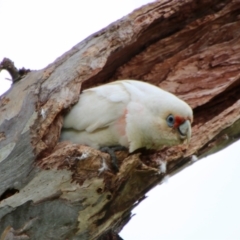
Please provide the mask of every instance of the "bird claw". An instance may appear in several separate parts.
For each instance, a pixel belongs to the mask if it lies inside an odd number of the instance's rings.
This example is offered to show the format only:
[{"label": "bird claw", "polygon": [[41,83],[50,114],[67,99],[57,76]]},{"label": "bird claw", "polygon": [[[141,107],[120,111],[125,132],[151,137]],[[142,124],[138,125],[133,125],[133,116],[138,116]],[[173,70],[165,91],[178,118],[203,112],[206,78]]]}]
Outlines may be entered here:
[{"label": "bird claw", "polygon": [[113,167],[116,172],[118,172],[119,171],[118,160],[116,156],[115,151],[127,150],[127,148],[123,146],[113,146],[109,147],[101,147],[100,149],[101,151],[109,154],[111,158]]}]

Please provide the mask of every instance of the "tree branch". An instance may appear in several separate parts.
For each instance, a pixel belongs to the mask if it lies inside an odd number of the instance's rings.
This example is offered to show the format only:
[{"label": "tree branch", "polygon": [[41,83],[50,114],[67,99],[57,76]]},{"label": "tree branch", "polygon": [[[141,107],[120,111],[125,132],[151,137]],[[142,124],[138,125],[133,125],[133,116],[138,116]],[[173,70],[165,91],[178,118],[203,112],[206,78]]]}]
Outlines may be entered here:
[{"label": "tree branch", "polygon": [[[0,108],[0,194],[0,228],[1,240],[6,239],[11,236],[34,239],[100,239],[105,236],[114,236],[131,219],[131,211],[144,197],[145,193],[161,181],[167,175],[172,175],[194,161],[193,154],[199,159],[216,151],[239,139],[240,133],[240,47],[239,17],[240,11],[239,1],[229,0],[215,1],[209,0],[197,2],[193,0],[177,1],[169,0],[151,3],[135,11],[124,18],[84,40],[44,69],[28,73],[18,84],[14,84],[10,91],[1,97]],[[172,92],[189,103],[194,110],[193,136],[190,145],[166,148],[159,152],[143,151],[130,155],[123,152],[117,152],[121,170],[116,174],[112,171],[109,155],[86,146],[81,146],[67,142],[58,142],[64,113],[78,101],[80,90],[114,80],[127,78],[136,79],[150,82]],[[159,158],[167,162],[166,172],[159,170]],[[104,158],[110,169],[100,174],[99,170],[103,163]],[[13,97],[18,95],[18,101]]]},{"label": "tree branch", "polygon": [[14,63],[14,62],[7,58],[4,58],[0,64],[0,73],[2,69],[3,70],[4,70],[8,71],[11,76],[13,82],[17,82],[18,81],[23,77],[29,72],[31,71],[28,69],[23,68],[18,70],[15,66]]}]

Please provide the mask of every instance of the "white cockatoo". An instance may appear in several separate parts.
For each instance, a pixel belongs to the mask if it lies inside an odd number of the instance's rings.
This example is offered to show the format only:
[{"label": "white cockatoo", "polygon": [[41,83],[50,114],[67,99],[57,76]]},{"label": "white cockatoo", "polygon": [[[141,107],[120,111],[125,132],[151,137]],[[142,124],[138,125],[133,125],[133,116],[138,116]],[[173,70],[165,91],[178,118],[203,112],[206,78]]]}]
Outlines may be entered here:
[{"label": "white cockatoo", "polygon": [[164,146],[168,146],[180,144],[184,142],[189,142],[191,135],[191,123],[193,119],[193,115],[192,110],[189,105],[174,95],[148,83],[135,80],[120,80],[96,87],[84,90],[80,96],[80,100],[73,107],[67,115],[65,116],[61,136],[61,140],[68,140],[75,143],[87,145],[97,149],[108,146],[115,146],[119,145],[128,148],[130,153],[140,148],[154,149],[158,150]]}]

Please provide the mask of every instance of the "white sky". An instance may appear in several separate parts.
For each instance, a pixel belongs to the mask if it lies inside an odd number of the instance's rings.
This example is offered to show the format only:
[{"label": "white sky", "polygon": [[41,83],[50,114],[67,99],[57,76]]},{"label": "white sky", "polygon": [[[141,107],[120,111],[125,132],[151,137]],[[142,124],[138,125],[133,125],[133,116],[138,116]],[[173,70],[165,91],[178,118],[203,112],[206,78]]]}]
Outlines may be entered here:
[{"label": "white sky", "polygon": [[[133,211],[137,213],[120,234],[125,240],[210,240],[235,240],[240,239],[240,150],[240,141],[223,151],[197,162],[173,177],[166,183],[158,186],[146,195],[150,196],[145,200]],[[23,67],[37,70],[46,66],[86,37],[125,15],[150,0],[96,0],[88,1],[74,0],[42,1],[24,0],[0,0],[0,21],[1,25],[0,46],[0,61],[5,57],[12,59],[18,68]],[[9,88],[10,82],[3,79],[10,76],[3,71],[0,75],[0,95]]]}]

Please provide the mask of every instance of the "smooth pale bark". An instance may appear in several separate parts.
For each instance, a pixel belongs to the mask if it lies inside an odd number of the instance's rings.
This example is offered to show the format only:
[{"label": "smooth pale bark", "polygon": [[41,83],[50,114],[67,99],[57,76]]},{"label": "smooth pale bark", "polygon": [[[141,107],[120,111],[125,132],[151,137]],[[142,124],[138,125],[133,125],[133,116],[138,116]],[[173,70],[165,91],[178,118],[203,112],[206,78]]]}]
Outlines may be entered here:
[{"label": "smooth pale bark", "polygon": [[[163,179],[167,175],[171,175],[192,163],[193,154],[200,158],[218,150],[237,140],[240,134],[240,1],[223,1],[167,0],[148,4],[91,36],[74,47],[51,64],[42,70],[29,72],[21,81],[14,83],[11,89],[1,97],[0,108],[0,231],[1,239],[118,239],[117,233],[131,219],[131,209],[144,199],[144,194]],[[153,83],[175,94],[189,103],[194,110],[193,136],[190,145],[166,148],[159,152],[141,152],[128,156],[127,152],[119,152],[120,170],[117,174],[112,171],[109,155],[86,146],[81,146],[67,142],[58,142],[64,113],[78,100],[80,91],[86,88],[108,82],[117,79],[137,79]],[[166,172],[159,171],[158,163],[159,157],[168,163]],[[109,167],[107,171],[100,173],[104,158]]]}]

